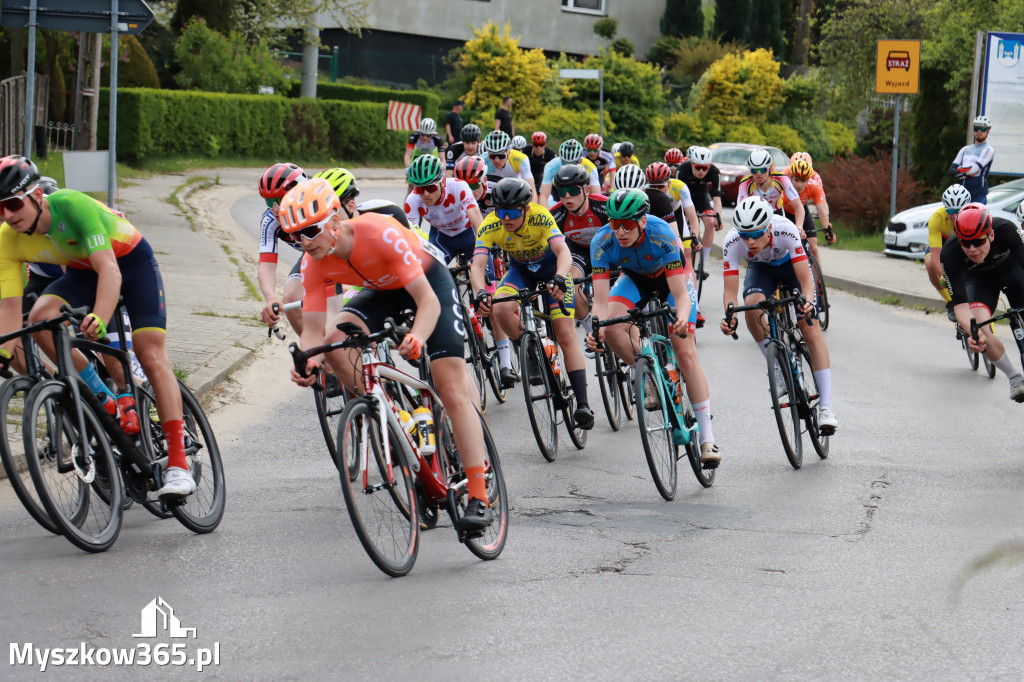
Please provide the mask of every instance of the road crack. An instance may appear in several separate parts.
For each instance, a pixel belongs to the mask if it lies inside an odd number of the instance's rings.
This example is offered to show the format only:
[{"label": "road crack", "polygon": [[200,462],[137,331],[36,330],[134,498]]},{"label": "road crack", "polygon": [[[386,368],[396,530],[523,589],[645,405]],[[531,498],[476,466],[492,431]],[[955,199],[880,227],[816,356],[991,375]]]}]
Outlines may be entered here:
[{"label": "road crack", "polygon": [[864,537],[872,528],[874,518],[879,508],[885,492],[891,485],[888,471],[884,473],[871,482],[868,497],[862,503],[864,513],[857,530],[852,533],[836,536],[851,542],[857,541]]},{"label": "road crack", "polygon": [[625,572],[628,567],[634,564],[648,552],[649,548],[647,542],[623,542],[624,546],[632,553],[621,558],[613,565],[598,566],[595,573],[602,574],[617,574]]}]

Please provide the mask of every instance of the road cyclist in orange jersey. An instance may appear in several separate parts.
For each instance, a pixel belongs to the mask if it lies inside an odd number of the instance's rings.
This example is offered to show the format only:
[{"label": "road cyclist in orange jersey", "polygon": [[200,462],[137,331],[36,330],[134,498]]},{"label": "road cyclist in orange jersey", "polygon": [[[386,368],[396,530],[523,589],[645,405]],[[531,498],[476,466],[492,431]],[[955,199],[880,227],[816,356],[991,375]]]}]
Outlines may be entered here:
[{"label": "road cyclist in orange jersey", "polygon": [[[837,241],[829,219],[829,209],[820,175],[813,168],[811,158],[807,152],[797,152],[792,156],[790,165],[783,171],[789,178],[799,195],[799,201],[804,207],[803,228],[809,251],[820,263],[817,234],[818,229],[810,212],[807,208],[808,204],[813,202],[828,244],[833,244]],[[796,224],[795,205],[783,194],[783,208],[785,215]]]}]

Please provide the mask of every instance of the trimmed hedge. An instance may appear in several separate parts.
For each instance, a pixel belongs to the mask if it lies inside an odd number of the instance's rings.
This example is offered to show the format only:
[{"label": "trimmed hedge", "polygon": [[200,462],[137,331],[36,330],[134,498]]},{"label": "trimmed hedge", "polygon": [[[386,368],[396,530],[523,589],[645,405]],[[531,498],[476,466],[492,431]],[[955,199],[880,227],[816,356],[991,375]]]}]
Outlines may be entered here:
[{"label": "trimmed hedge", "polygon": [[[266,157],[295,155],[308,156],[329,156],[350,162],[384,158],[401,159],[408,133],[386,130],[386,103],[334,100],[287,99],[280,96],[254,95],[230,95],[204,92],[122,88],[118,90],[118,160],[136,164],[146,158],[174,155],[198,155],[213,157],[220,155]],[[98,146],[107,147],[109,92],[105,88],[101,94]]]},{"label": "trimmed hedge", "polygon": [[[432,92],[413,90],[398,90],[381,87],[356,85],[341,83],[330,83],[318,82],[316,93],[317,99],[375,102],[382,102],[386,104],[389,100],[396,100],[422,106],[423,117],[431,117],[438,121],[438,115],[443,119],[445,112],[441,112],[441,98]],[[301,84],[294,80],[292,87],[286,95],[291,98],[298,98],[301,88]]]}]

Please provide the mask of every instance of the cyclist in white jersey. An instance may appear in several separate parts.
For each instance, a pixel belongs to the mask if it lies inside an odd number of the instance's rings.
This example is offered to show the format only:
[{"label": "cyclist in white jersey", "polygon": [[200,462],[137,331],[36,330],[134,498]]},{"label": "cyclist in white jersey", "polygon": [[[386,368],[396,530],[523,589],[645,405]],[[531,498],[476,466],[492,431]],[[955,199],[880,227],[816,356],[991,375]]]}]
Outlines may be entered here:
[{"label": "cyclist in white jersey", "polygon": [[798,192],[793,185],[789,177],[780,172],[772,170],[773,161],[769,151],[762,149],[755,149],[748,157],[747,163],[752,173],[741,180],[738,188],[737,203],[748,196],[758,196],[771,205],[774,212],[782,213],[782,196],[787,198],[794,211],[794,219],[802,238],[806,237],[802,227],[804,222],[804,208]]}]

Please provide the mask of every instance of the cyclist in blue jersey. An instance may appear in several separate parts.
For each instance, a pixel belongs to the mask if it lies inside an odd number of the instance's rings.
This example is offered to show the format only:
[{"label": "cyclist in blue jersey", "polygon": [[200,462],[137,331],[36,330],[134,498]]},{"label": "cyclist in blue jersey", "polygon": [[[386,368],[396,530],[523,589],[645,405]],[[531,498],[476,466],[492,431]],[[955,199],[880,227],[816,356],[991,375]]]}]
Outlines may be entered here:
[{"label": "cyclist in blue jersey", "polygon": [[[655,293],[676,310],[676,320],[671,327],[672,344],[686,384],[687,394],[699,423],[702,462],[716,468],[721,460],[721,448],[715,443],[712,429],[709,388],[703,369],[698,360],[695,342],[696,320],[696,289],[687,282],[685,263],[675,230],[664,221],[649,213],[649,199],[641,189],[617,189],[605,204],[609,223],[600,230],[591,242],[591,258],[594,292],[593,316],[601,320],[625,315],[628,309],[645,306]],[[588,334],[588,345],[595,350],[597,342],[607,340],[613,351],[633,369],[637,350],[630,338],[627,324],[598,329],[598,340]],[[611,265],[617,265],[622,273],[613,287],[609,287]],[[656,394],[653,385],[648,394]]]}]

